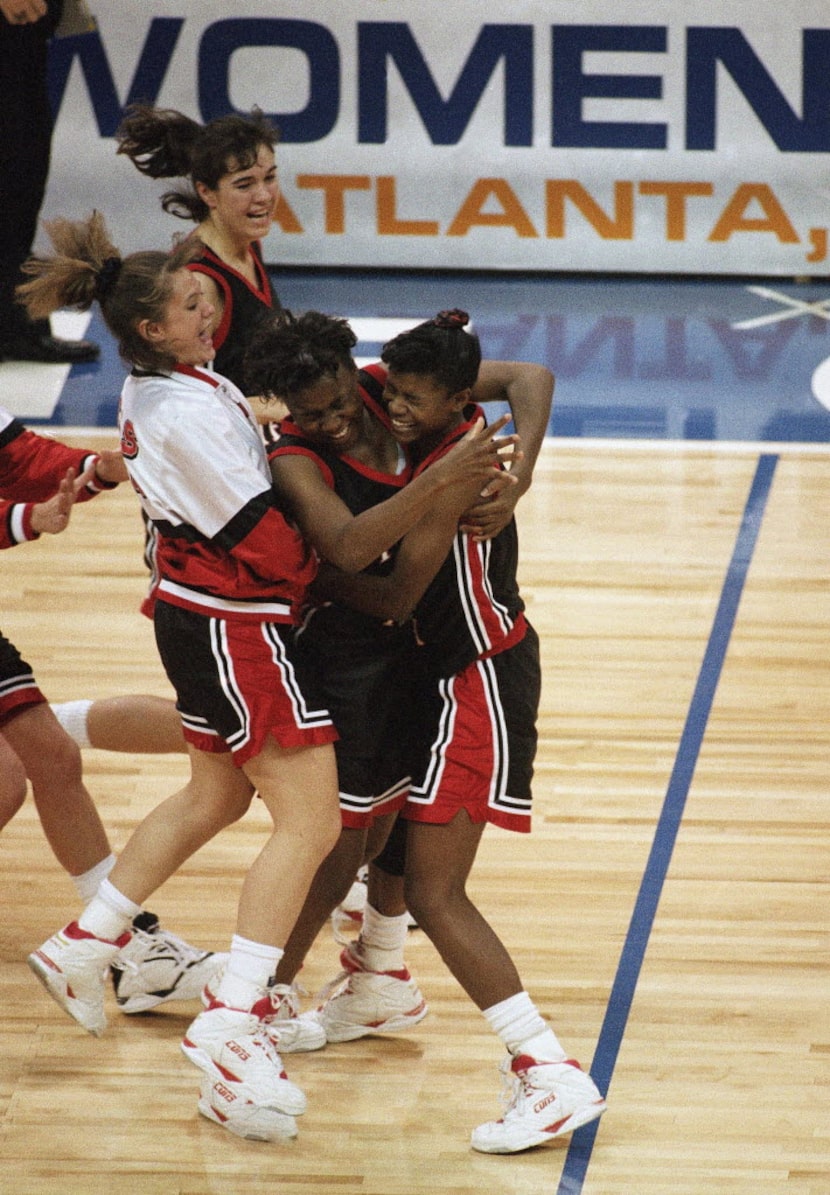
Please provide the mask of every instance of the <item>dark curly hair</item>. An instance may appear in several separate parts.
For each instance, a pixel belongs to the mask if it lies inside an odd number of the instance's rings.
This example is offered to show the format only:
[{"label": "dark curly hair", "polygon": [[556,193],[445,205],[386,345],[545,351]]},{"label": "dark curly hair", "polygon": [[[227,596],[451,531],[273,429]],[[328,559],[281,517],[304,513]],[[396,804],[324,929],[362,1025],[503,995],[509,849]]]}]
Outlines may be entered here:
[{"label": "dark curly hair", "polygon": [[478,336],[466,328],[470,317],[458,308],[440,312],[436,317],[398,335],[383,346],[381,358],[387,368],[399,373],[410,373],[430,377],[452,395],[473,386],[477,378],[482,356]]},{"label": "dark curly hair", "polygon": [[357,337],[345,319],[311,311],[296,316],[288,309],[260,321],[245,355],[244,371],[247,389],[251,393],[280,398],[290,407],[292,399],[314,385],[324,376],[334,375],[341,365],[354,369],[352,350],[357,342]]}]

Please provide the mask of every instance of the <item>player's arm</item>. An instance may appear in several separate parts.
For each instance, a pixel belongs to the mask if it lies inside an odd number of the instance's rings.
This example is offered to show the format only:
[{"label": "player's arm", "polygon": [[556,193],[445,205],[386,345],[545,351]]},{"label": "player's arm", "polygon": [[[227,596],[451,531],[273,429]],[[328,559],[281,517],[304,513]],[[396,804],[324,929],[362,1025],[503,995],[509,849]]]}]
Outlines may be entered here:
[{"label": "player's arm", "polygon": [[96,462],[91,461],[84,472],[78,476],[73,468],[69,468],[60,482],[57,492],[46,501],[37,503],[0,502],[0,549],[6,549],[37,538],[43,533],[58,534],[67,528],[73,506],[92,479]]},{"label": "player's arm", "polygon": [[104,489],[111,489],[128,476],[120,452],[116,450],[107,450],[97,453],[84,449],[74,449],[60,442],[28,430],[14,418],[7,425],[0,436],[0,492],[6,500],[28,503],[46,501],[55,493],[69,468],[75,469],[77,475],[83,474],[87,480],[76,496],[78,501],[88,500]]},{"label": "player's arm", "polygon": [[512,455],[516,437],[499,437],[498,433],[507,420],[503,417],[488,428],[477,426],[445,456],[382,503],[355,517],[326,482],[315,460],[304,454],[280,454],[279,449],[271,458],[272,476],[277,494],[303,534],[322,558],[346,572],[359,572],[404,537],[445,491],[450,491],[450,500],[458,512],[466,508],[461,502],[465,495],[480,493],[499,473],[499,452]]},{"label": "player's arm", "polygon": [[487,360],[482,362],[471,396],[480,404],[497,401],[508,403],[523,450],[522,458],[511,466],[511,473],[517,484],[503,489],[487,501],[481,502],[467,512],[463,523],[464,529],[478,539],[490,539],[506,526],[513,514],[518,500],[530,486],[536,461],[548,429],[555,383],[554,376],[547,367],[533,363]]},{"label": "player's arm", "polygon": [[441,511],[442,504],[439,500],[405,537],[398,550],[393,571],[385,576],[362,573],[346,573],[325,563],[321,565],[311,591],[316,599],[320,601],[335,601],[382,620],[393,620],[401,624],[408,618],[446,558],[458,529],[458,510]]},{"label": "player's arm", "polygon": [[[312,591],[317,599],[338,601],[362,612],[384,620],[390,619],[400,623],[410,617],[421,598],[446,559],[458,532],[461,509],[467,509],[467,502],[459,503],[459,496],[447,491],[433,502],[429,510],[400,543],[391,573],[384,576],[369,574],[347,574],[322,565]],[[506,474],[508,487],[517,484]]]}]

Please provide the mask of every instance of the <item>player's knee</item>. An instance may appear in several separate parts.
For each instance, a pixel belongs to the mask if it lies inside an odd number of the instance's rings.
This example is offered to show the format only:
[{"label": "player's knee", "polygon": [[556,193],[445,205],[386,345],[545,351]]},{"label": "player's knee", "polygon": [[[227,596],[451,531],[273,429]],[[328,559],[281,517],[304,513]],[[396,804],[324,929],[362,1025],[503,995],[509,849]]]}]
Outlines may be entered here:
[{"label": "player's knee", "polygon": [[427,930],[446,907],[443,903],[441,892],[442,885],[437,882],[433,883],[426,877],[422,878],[417,875],[407,874],[404,883],[404,896],[407,909],[420,927]]},{"label": "player's knee", "polygon": [[[59,777],[66,786],[74,786],[82,781],[82,760],[81,749],[62,728],[57,728],[55,733],[49,736],[49,740],[39,758],[37,769],[41,776]],[[36,778],[34,774],[30,777],[34,783]]]},{"label": "player's knee", "polygon": [[[323,858],[327,858],[333,854],[337,854],[342,845],[342,834],[343,828],[339,805],[328,809],[325,815],[320,818],[317,826],[318,840],[321,845],[321,851]],[[351,860],[348,865],[351,869]]]},{"label": "player's knee", "polygon": [[22,764],[16,760],[8,763],[4,760],[3,776],[0,782],[0,829],[9,823],[24,804],[27,793],[27,778]]}]

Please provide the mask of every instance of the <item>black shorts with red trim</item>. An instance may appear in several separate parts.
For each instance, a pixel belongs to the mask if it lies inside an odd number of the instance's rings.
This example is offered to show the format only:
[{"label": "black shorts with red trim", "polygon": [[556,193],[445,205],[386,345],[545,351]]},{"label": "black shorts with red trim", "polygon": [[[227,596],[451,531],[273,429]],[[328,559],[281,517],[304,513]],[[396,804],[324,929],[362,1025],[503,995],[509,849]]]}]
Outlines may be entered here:
[{"label": "black shorts with red trim", "polygon": [[46,699],[37,684],[31,668],[11,642],[0,633],[0,727],[6,723],[28,706],[45,703]]},{"label": "black shorts with red trim", "polygon": [[207,616],[157,599],[154,611],[155,637],[163,665],[176,694],[185,739],[200,750],[215,753],[230,751],[237,766],[258,755],[271,735],[283,749],[333,742],[337,736],[328,710],[318,699],[313,681],[294,646],[291,626],[284,623],[246,621]]},{"label": "black shorts with red trim", "polygon": [[318,694],[330,712],[340,739],[335,744],[342,823],[345,827],[358,829],[370,826],[376,818],[403,808],[409,788],[409,777],[405,757],[409,719],[409,690],[414,644],[410,628],[393,626],[333,604],[314,610],[296,634],[298,653],[316,679]]},{"label": "black shorts with red trim", "polygon": [[495,656],[479,658],[454,677],[419,681],[411,791],[403,814],[408,820],[447,825],[462,808],[474,823],[489,822],[512,831],[527,832],[531,829],[532,776],[537,742],[536,724],[541,685],[538,635],[529,623],[522,641]]}]

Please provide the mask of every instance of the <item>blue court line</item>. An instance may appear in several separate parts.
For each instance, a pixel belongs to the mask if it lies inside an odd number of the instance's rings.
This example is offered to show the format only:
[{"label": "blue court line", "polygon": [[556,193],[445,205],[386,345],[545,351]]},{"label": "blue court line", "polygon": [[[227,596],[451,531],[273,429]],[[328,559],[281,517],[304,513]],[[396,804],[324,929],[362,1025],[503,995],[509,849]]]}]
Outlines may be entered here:
[{"label": "blue court line", "polygon": [[[603,1092],[608,1092],[653,923],[728,646],[744,585],[755,546],[779,456],[765,453],[759,459],[687,717],[664,802],[621,956],[591,1068],[592,1077]],[[580,1195],[601,1120],[575,1131],[566,1157],[557,1195]]]}]

